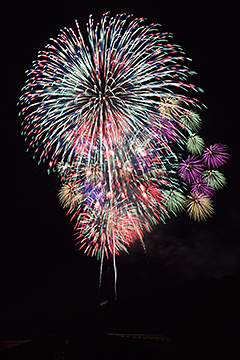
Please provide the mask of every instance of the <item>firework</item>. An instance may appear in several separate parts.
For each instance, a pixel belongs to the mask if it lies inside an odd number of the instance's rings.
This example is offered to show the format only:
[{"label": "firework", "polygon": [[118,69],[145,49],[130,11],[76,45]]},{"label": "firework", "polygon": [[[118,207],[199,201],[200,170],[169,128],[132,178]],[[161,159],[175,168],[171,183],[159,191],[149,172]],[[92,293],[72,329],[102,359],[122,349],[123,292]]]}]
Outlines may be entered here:
[{"label": "firework", "polygon": [[186,199],[183,193],[179,191],[175,190],[168,190],[164,193],[167,199],[167,207],[168,211],[174,213],[174,214],[177,212],[183,211],[185,207],[185,203]]},{"label": "firework", "polygon": [[191,219],[199,221],[206,220],[207,218],[212,216],[213,211],[212,200],[207,196],[203,194],[192,194],[188,195],[186,202],[187,211]]},{"label": "firework", "polygon": [[201,159],[195,155],[190,156],[190,154],[185,161],[184,159],[180,164],[179,169],[179,171],[180,175],[186,183],[190,184],[191,183],[201,174],[204,168],[204,166]]},{"label": "firework", "polygon": [[186,111],[182,114],[181,115],[181,119],[182,125],[186,128],[189,133],[194,133],[199,131],[201,127],[202,121],[199,114],[195,111]]},{"label": "firework", "polygon": [[214,192],[214,189],[210,186],[209,185],[207,181],[202,178],[202,176],[198,176],[200,177],[196,178],[191,187],[191,192],[196,195],[198,194],[202,194],[208,196],[209,198],[213,196]]},{"label": "firework", "polygon": [[214,189],[218,190],[223,188],[223,187],[227,185],[227,182],[225,177],[224,174],[223,174],[217,170],[205,170],[203,173],[203,178],[208,184],[208,185]]},{"label": "firework", "polygon": [[[121,14],[111,18],[105,13],[100,23],[95,25],[91,16],[87,25],[87,42],[83,37],[76,21],[77,32],[65,28],[38,56],[31,69],[27,73],[28,78],[20,101],[23,117],[23,133],[29,142],[28,149],[32,147],[40,162],[48,160],[48,170],[58,171],[60,182],[59,201],[74,221],[78,248],[101,259],[100,276],[101,280],[104,257],[112,256],[115,270],[115,294],[116,290],[116,255],[125,250],[139,237],[144,249],[144,231],[151,231],[153,225],[166,220],[170,214],[184,209],[186,203],[189,216],[194,219],[203,220],[213,212],[210,197],[211,187],[217,189],[223,182],[218,174],[206,174],[199,180],[206,165],[214,168],[225,163],[228,157],[225,146],[217,143],[203,152],[204,141],[197,133],[201,126],[201,119],[196,110],[202,107],[196,99],[183,94],[184,90],[202,91],[187,81],[189,76],[195,74],[182,63],[187,59],[180,46],[170,43],[170,34],[160,32],[157,24],[143,25],[144,18],[136,19]],[[191,154],[183,161],[181,153],[186,147]],[[186,200],[187,185],[191,186],[193,194]],[[203,153],[203,159],[196,156]]]},{"label": "firework", "polygon": [[83,196],[80,191],[76,185],[76,184],[69,182],[70,183],[63,184],[60,189],[58,194],[59,198],[60,205],[64,207],[69,208],[76,207],[82,200]]},{"label": "firework", "polygon": [[217,144],[212,145],[204,151],[203,155],[203,159],[208,168],[217,168],[227,162],[229,155],[226,150],[227,150],[227,146],[223,144],[219,143],[215,143]]},{"label": "firework", "polygon": [[199,156],[202,152],[205,146],[205,144],[203,140],[199,135],[193,134],[188,138],[187,144],[187,148],[189,152],[189,153],[194,154],[198,154]]},{"label": "firework", "polygon": [[[165,122],[164,129],[168,129],[168,121],[175,127],[182,121],[176,117],[186,113],[191,117],[191,111],[184,108],[183,103],[196,104],[193,100],[181,95],[169,95],[172,89],[181,87],[187,89],[193,86],[180,80],[186,79],[189,72],[181,63],[184,58],[178,47],[167,42],[168,33],[161,34],[157,30],[157,25],[139,26],[143,19],[133,19],[124,32],[124,26],[127,19],[120,15],[109,20],[105,13],[100,24],[95,27],[91,15],[87,26],[88,33],[89,47],[86,46],[77,22],[78,34],[71,29],[66,29],[60,33],[57,40],[52,39],[52,44],[47,45],[47,50],[39,53],[39,59],[33,62],[33,68],[27,72],[29,78],[24,88],[25,92],[19,101],[25,105],[22,110],[22,114],[27,113],[24,120],[24,133],[28,138],[33,136],[34,140],[29,145],[41,144],[35,149],[41,159],[49,157],[49,168],[53,167],[59,158],[68,163],[81,153],[97,152],[107,143],[111,146],[129,135],[143,133],[145,138],[152,135],[152,126],[146,127],[151,121],[154,127],[162,128],[162,116]],[[165,111],[156,111],[158,106],[167,96],[178,102],[177,113],[172,111],[170,115]],[[101,154],[99,161],[103,161]],[[174,140],[178,135],[173,135]]]},{"label": "firework", "polygon": [[78,233],[77,240],[77,244],[79,249],[85,248],[85,252],[93,256],[96,255],[100,258],[104,252],[108,258],[110,254],[118,253],[122,250],[127,252],[127,247],[138,238],[142,238],[143,234],[141,228],[141,220],[138,218],[136,209],[130,205],[119,204],[119,206],[111,208],[107,206],[104,210],[100,207],[91,208],[90,211],[80,213],[77,219],[75,229]]}]

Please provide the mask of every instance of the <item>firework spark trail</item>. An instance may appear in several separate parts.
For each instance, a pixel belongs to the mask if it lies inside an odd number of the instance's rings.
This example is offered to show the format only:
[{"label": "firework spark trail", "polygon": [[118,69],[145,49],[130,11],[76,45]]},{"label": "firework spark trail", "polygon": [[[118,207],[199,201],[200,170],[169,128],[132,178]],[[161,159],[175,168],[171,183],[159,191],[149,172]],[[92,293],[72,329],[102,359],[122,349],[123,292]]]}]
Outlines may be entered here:
[{"label": "firework spark trail", "polygon": [[[201,120],[196,110],[202,107],[198,100],[182,94],[183,90],[203,91],[187,81],[189,76],[195,74],[182,63],[188,59],[179,46],[170,43],[171,34],[159,32],[158,24],[143,25],[144,18],[135,19],[122,14],[111,18],[107,12],[95,26],[91,15],[87,27],[87,43],[76,20],[77,34],[71,29],[64,28],[56,39],[51,39],[45,50],[38,53],[38,58],[27,73],[28,78],[19,102],[22,106],[23,124],[23,133],[29,141],[28,149],[32,147],[40,162],[48,161],[48,172],[52,169],[58,172],[61,184],[59,195],[60,203],[74,219],[78,249],[84,248],[86,253],[101,258],[99,288],[101,284],[104,257],[113,256],[116,298],[117,269],[116,258],[120,251],[125,251],[139,237],[145,252],[144,231],[151,231],[153,225],[166,220],[169,216],[185,209],[194,220],[205,220],[213,211],[210,198],[215,190],[222,188],[226,183],[224,176],[216,170],[208,170],[224,164],[228,158],[225,145],[215,144],[204,150],[205,144],[202,138],[197,134],[201,126]],[[186,148],[191,154],[184,161],[181,154]],[[186,198],[187,185],[192,189],[192,194]]]}]

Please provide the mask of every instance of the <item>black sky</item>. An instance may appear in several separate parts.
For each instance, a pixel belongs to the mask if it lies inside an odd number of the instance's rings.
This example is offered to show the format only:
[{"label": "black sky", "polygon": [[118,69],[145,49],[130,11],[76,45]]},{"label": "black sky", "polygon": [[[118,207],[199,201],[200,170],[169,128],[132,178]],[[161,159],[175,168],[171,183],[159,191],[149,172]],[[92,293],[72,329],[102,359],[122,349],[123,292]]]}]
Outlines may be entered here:
[{"label": "black sky", "polygon": [[[202,135],[208,145],[217,141],[229,144],[230,160],[222,169],[228,180],[228,187],[218,192],[214,198],[215,213],[214,218],[205,223],[194,223],[184,214],[154,229],[153,233],[146,235],[147,255],[143,254],[140,244],[135,244],[130,250],[130,255],[123,254],[118,260],[119,276],[119,297],[126,298],[143,294],[151,296],[170,284],[186,280],[215,277],[220,278],[240,271],[239,204],[239,56],[239,33],[237,21],[238,8],[235,1],[220,3],[200,2],[178,1],[174,2],[158,1],[133,2],[129,0],[116,3],[104,1],[94,2],[73,1],[63,2],[52,1],[18,2],[6,2],[1,21],[2,76],[1,87],[1,178],[2,182],[0,262],[1,280],[1,310],[4,322],[21,312],[49,307],[66,306],[73,303],[98,303],[98,286],[99,262],[94,258],[87,258],[83,253],[76,250],[73,235],[73,226],[57,202],[58,180],[53,174],[48,177],[45,166],[39,166],[26,151],[26,144],[21,134],[21,122],[16,105],[26,78],[24,72],[31,67],[31,62],[36,59],[38,51],[43,49],[51,37],[56,37],[62,27],[75,27],[73,20],[77,19],[83,32],[90,12],[98,22],[103,12],[110,11],[112,15],[124,12],[139,17],[146,17],[148,23],[155,22],[162,24],[162,31],[173,32],[173,42],[181,45],[188,56],[194,60],[188,65],[199,74],[190,81],[204,89],[204,94],[198,95],[208,108],[201,113],[203,121]],[[104,270],[105,274],[102,298],[112,298],[112,266],[107,263]]]}]

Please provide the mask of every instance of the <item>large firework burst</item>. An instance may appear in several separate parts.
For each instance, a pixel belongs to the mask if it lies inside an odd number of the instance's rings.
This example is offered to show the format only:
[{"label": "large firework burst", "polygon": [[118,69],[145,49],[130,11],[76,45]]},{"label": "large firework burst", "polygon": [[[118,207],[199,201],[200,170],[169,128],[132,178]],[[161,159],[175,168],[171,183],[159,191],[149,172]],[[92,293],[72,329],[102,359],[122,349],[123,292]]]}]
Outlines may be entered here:
[{"label": "large firework burst", "polygon": [[[182,62],[187,59],[180,47],[169,42],[171,34],[159,32],[159,26],[155,24],[143,25],[144,18],[133,19],[129,16],[119,15],[110,19],[108,14],[104,14],[99,24],[95,25],[91,16],[87,25],[88,38],[86,42],[76,21],[77,32],[65,28],[38,56],[31,69],[27,73],[28,79],[20,100],[22,107],[24,134],[30,140],[29,147],[34,147],[41,161],[48,159],[49,169],[57,169],[62,185],[58,195],[61,205],[66,208],[76,222],[77,244],[79,248],[85,247],[86,253],[100,257],[102,265],[104,256],[112,255],[116,274],[116,263],[115,256],[121,250],[127,251],[127,247],[139,237],[143,244],[143,234],[145,230],[150,231],[152,225],[164,220],[171,214],[184,209],[186,184],[196,183],[207,163],[215,167],[224,163],[228,156],[224,152],[225,148],[217,144],[205,151],[202,159],[193,154],[183,161],[180,154],[186,146],[191,153],[201,155],[205,143],[197,133],[202,122],[196,110],[201,107],[197,100],[184,95],[182,90],[202,90],[187,82],[188,76],[194,74]],[[191,217],[198,220],[211,214],[210,203],[204,191],[191,196],[187,202],[187,208]],[[213,184],[212,177],[204,175],[209,186]],[[213,192],[208,188],[208,195]]]}]

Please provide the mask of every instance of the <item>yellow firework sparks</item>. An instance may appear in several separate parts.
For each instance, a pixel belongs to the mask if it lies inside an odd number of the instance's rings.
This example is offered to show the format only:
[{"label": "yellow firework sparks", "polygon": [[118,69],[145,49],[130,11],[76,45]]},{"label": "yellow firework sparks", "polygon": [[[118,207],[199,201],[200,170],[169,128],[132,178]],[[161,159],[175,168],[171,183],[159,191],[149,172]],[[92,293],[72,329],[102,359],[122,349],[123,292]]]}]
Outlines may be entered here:
[{"label": "yellow firework sparks", "polygon": [[187,211],[189,215],[189,217],[195,221],[200,221],[205,220],[209,217],[211,217],[214,210],[213,209],[212,200],[205,195],[201,194],[193,194],[191,193],[187,198],[186,203],[187,207]]}]

